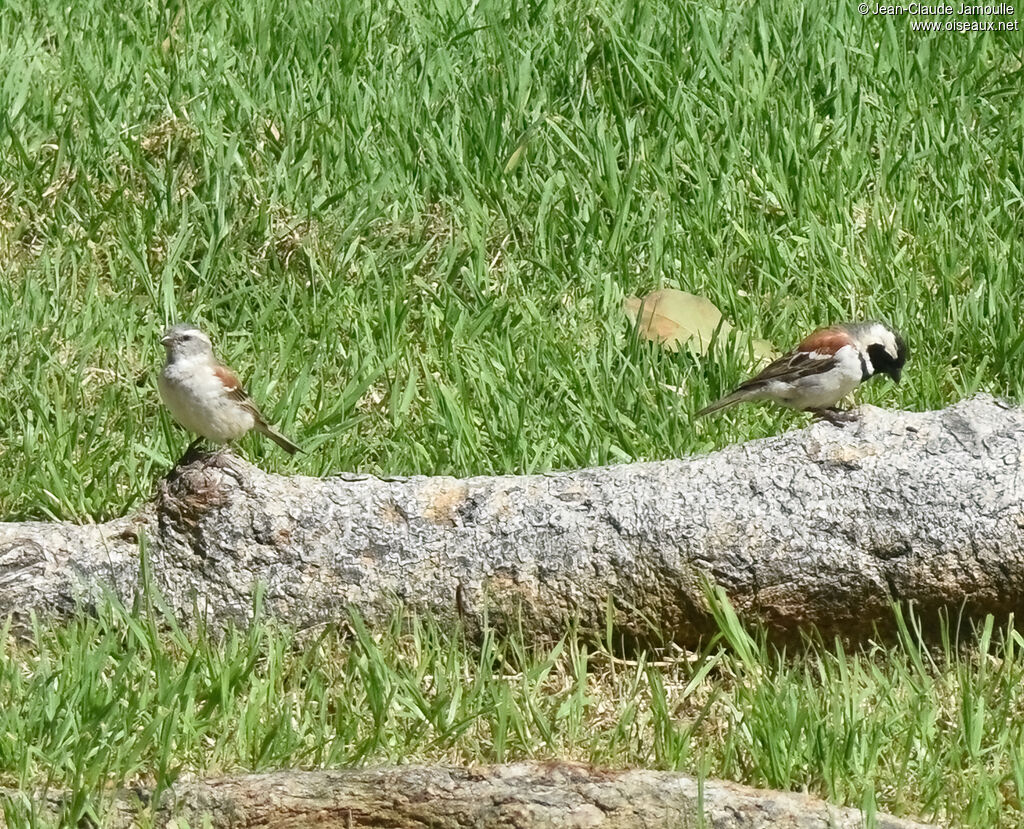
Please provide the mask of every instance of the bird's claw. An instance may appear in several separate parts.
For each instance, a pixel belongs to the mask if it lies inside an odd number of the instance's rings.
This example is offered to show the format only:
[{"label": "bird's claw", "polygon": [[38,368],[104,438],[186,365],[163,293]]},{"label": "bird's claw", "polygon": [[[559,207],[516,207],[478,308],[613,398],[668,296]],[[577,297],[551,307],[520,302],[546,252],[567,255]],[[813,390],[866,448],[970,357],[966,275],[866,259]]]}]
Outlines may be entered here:
[{"label": "bird's claw", "polygon": [[844,410],[833,407],[831,408],[826,408],[810,410],[815,419],[820,420],[825,420],[836,426],[843,426],[858,420],[858,416],[855,410]]}]

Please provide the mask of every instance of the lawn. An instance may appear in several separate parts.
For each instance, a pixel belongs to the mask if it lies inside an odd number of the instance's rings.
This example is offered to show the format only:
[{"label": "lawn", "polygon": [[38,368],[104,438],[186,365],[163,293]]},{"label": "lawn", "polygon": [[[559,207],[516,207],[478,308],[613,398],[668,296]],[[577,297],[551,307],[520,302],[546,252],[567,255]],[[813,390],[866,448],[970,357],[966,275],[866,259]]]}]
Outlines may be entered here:
[{"label": "lawn", "polygon": [[812,637],[791,654],[781,653],[758,630],[746,631],[726,602],[715,605],[720,633],[699,653],[669,647],[623,653],[613,627],[600,642],[571,629],[557,643],[486,630],[469,644],[459,632],[397,615],[390,629],[370,633],[358,619],[299,639],[266,619],[224,638],[179,629],[152,599],[130,610],[113,601],[67,625],[38,625],[28,638],[9,638],[0,661],[0,783],[21,791],[0,799],[9,826],[46,825],[54,821],[27,794],[48,787],[73,792],[60,824],[101,823],[117,786],[165,787],[181,777],[289,767],[311,768],[411,762],[474,764],[529,759],[566,759],[611,767],[646,766],[806,792],[862,808],[869,816],[879,809],[958,825],[1017,827],[1024,821],[1024,638],[1011,625],[1000,629],[990,621],[961,640],[954,619],[944,619],[938,644],[922,646],[916,617],[897,610],[898,641],[854,651]]},{"label": "lawn", "polygon": [[[263,438],[245,438],[238,450],[268,470],[318,475],[350,470],[384,475],[517,473],[683,456],[797,427],[806,417],[752,405],[695,424],[690,415],[738,381],[752,366],[741,339],[723,338],[706,358],[637,342],[622,311],[622,298],[668,285],[709,297],[737,329],[786,348],[818,324],[877,316],[901,330],[913,352],[902,385],[874,381],[857,399],[889,407],[935,409],[982,390],[1019,402],[1024,395],[1024,36],[1019,32],[914,34],[906,18],[860,16],[855,5],[776,1],[711,5],[665,0],[638,3],[268,0],[100,3],[96,0],[1,0],[0,22],[0,517],[100,521],[139,506],[191,439],[161,410],[155,388],[163,326],[182,319],[200,323],[270,417],[309,451],[292,459]],[[251,686],[226,680],[193,704],[239,745],[221,749],[174,735],[174,674],[195,647],[214,673],[237,663],[290,705],[328,694],[332,670],[349,683],[409,645],[399,631],[373,643],[328,636],[308,658],[289,650],[287,634],[264,628],[234,644],[187,641],[147,630],[144,616],[111,610],[109,618],[41,628],[32,643],[9,645],[2,690],[39,707],[41,676],[60,684],[92,658],[104,688],[136,688],[148,715],[111,708],[103,730],[76,730],[113,750],[107,783],[177,770],[415,759],[492,760],[539,755],[705,771],[746,782],[809,789],[845,802],[974,823],[1020,807],[1024,753],[1006,718],[1019,701],[986,697],[985,650],[951,653],[896,689],[913,647],[839,656],[826,644],[795,661],[759,649],[785,693],[820,701],[807,710],[823,747],[767,770],[725,709],[713,706],[716,739],[684,740],[664,694],[684,668],[663,654],[619,654],[639,664],[615,672],[572,636],[523,664],[557,666],[568,696],[544,692],[552,732],[517,725],[516,688],[485,673],[481,656],[434,632],[424,636],[452,682],[485,683],[479,708],[454,706],[448,731],[358,696],[353,723],[336,730],[325,702],[304,731],[288,719],[252,723],[252,740],[224,724],[246,715]],[[99,786],[86,749],[29,750],[31,713],[0,733],[24,735],[0,763],[7,782],[80,786],[87,801]],[[885,699],[909,722],[929,710],[976,754],[955,753],[932,733],[877,726],[874,748],[843,747],[828,724]],[[482,710],[507,719],[504,743],[477,734]],[[843,658],[874,683],[829,673]],[[258,745],[268,727],[296,731]],[[961,686],[965,708],[946,709]]]}]

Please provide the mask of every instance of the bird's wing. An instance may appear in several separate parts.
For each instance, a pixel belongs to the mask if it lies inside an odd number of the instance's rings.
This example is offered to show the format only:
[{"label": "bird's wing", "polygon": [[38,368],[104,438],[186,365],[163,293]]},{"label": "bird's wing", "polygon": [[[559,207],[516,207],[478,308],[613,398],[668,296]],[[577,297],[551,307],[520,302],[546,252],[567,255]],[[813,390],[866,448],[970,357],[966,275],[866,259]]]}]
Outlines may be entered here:
[{"label": "bird's wing", "polygon": [[222,383],[226,394],[233,400],[250,412],[258,423],[266,423],[264,416],[246,391],[233,371],[226,366],[218,365],[213,370],[215,375]]},{"label": "bird's wing", "polygon": [[773,380],[792,381],[826,372],[836,365],[835,353],[803,350],[799,348],[790,352],[768,365],[758,374],[739,385],[735,391],[741,391],[757,387]]},{"label": "bird's wing", "polygon": [[841,326],[833,326],[815,331],[803,340],[797,347],[766,367],[757,375],[741,384],[737,390],[759,386],[771,380],[792,381],[826,372],[836,365],[836,355],[842,348],[853,345],[847,331]]}]

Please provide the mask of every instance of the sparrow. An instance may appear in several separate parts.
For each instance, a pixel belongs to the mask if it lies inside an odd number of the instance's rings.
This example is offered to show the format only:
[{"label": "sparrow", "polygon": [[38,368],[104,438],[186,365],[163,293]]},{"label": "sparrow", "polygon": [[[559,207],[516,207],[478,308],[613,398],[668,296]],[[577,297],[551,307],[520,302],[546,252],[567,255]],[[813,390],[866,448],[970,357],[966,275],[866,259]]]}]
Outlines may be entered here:
[{"label": "sparrow", "polygon": [[[183,323],[172,326],[165,331],[161,339],[166,351],[166,361],[158,378],[159,394],[176,421],[187,429],[215,443],[222,444],[238,439],[252,428],[265,435],[291,454],[299,451],[299,447],[269,424],[242,386],[234,372],[215,358],[210,338],[193,325]],[[198,443],[198,439],[189,446],[190,450]]]},{"label": "sparrow", "polygon": [[855,419],[855,413],[836,408],[836,404],[863,382],[878,374],[888,375],[896,383],[900,382],[903,367],[909,358],[909,352],[901,336],[882,323],[875,321],[839,323],[816,331],[789,352],[719,400],[696,413],[700,417],[742,402],[768,400],[787,407],[810,412],[835,424]]}]

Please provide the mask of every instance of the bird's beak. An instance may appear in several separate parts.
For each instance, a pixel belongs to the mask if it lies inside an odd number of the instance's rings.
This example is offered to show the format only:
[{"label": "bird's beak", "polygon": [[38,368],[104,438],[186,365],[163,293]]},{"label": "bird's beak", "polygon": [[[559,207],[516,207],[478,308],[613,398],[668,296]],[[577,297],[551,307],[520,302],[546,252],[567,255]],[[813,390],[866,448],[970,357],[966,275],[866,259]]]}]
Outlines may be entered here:
[{"label": "bird's beak", "polygon": [[168,335],[164,335],[166,336],[161,337],[160,341],[164,346],[168,345],[172,338]]}]

